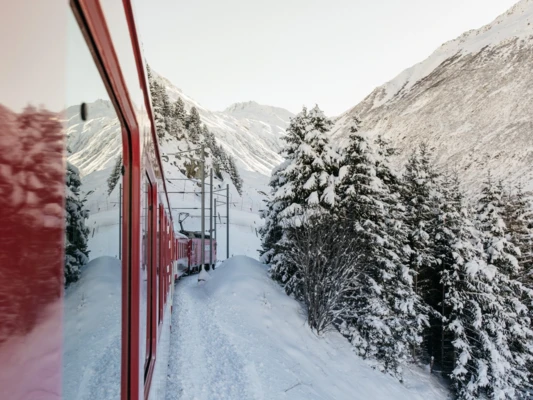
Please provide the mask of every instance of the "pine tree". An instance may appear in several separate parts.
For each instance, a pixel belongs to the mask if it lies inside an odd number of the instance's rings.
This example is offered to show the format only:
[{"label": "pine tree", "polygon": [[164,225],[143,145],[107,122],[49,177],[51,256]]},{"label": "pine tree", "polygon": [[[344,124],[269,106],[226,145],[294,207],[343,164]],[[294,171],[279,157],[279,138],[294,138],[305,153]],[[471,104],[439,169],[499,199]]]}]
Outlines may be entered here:
[{"label": "pine tree", "polygon": [[234,158],[232,156],[228,156],[229,170],[230,177],[238,193],[242,196],[242,186],[243,182],[238,171]]},{"label": "pine tree", "polygon": [[532,232],[533,224],[533,212],[530,200],[524,192],[523,185],[519,182],[513,195],[510,195],[507,204],[508,205],[506,215],[504,219],[508,234],[510,235],[510,241],[519,249],[520,253],[518,257],[518,261],[522,271],[519,278],[524,283],[532,280],[533,266],[533,256],[532,252],[533,242]]},{"label": "pine tree", "polygon": [[[176,117],[174,113],[175,109],[173,104],[170,110],[170,114],[166,118],[166,129],[170,136],[174,138],[179,141],[185,138],[183,132],[184,128],[180,120]],[[167,138],[167,140],[169,139],[171,138]]]},{"label": "pine tree", "polygon": [[528,311],[522,300],[526,296],[532,295],[515,277],[520,275],[520,267],[516,257],[520,252],[507,238],[506,227],[502,217],[504,210],[501,187],[495,185],[489,172],[483,187],[477,212],[477,223],[481,232],[481,241],[486,262],[472,262],[465,265],[467,276],[462,278],[465,286],[463,299],[457,295],[456,313],[463,318],[452,326],[456,335],[463,335],[454,341],[456,347],[461,351],[457,358],[459,362],[451,375],[459,398],[464,399],[475,399],[485,396],[492,399],[511,399],[524,397],[523,391],[528,385],[529,374],[528,370],[533,360],[533,351],[530,344],[533,336],[530,326],[531,322]]},{"label": "pine tree", "polygon": [[308,112],[306,108],[292,119],[287,131],[287,135],[282,138],[286,143],[282,155],[291,162],[285,169],[279,172],[284,178],[284,185],[280,187],[276,194],[276,198],[286,200],[290,205],[280,213],[282,218],[290,218],[303,215],[304,211],[311,208],[326,209],[334,205],[335,197],[334,179],[331,174],[336,157],[330,145],[326,134],[332,126],[332,122],[324,116],[323,112],[317,106]]},{"label": "pine tree", "polygon": [[[283,232],[281,222],[279,216],[279,211],[287,207],[287,202],[281,199],[277,199],[273,196],[282,185],[284,181],[284,177],[279,173],[287,167],[290,161],[286,159],[283,163],[273,169],[271,179],[269,183],[272,197],[266,201],[266,209],[261,212],[261,217],[265,222],[259,231],[261,236],[261,248],[260,252],[261,260],[265,263],[270,264],[275,254],[275,248],[277,244],[282,238]],[[288,277],[277,278],[286,281]]]},{"label": "pine tree", "polygon": [[475,358],[479,346],[480,314],[487,305],[487,296],[491,291],[491,279],[492,271],[487,265],[480,234],[475,228],[464,204],[463,197],[459,190],[457,176],[448,181],[449,176],[445,176],[444,190],[445,202],[438,217],[442,225],[436,245],[438,258],[442,265],[440,276],[444,296],[441,308],[442,321],[441,342],[441,353],[438,361],[444,374],[449,374],[453,389],[459,398],[470,399],[477,396],[478,390],[473,388],[479,383],[477,373],[484,362]]},{"label": "pine tree", "polygon": [[[422,360],[429,363],[439,349],[439,343],[434,340],[435,333],[441,332],[441,324],[438,310],[442,297],[442,290],[439,283],[439,277],[440,265],[435,256],[435,248],[434,248],[441,196],[439,192],[439,176],[432,163],[432,155],[426,144],[421,144],[408,160],[403,177],[402,195],[406,210],[405,215],[405,221],[407,229],[407,244],[409,251],[407,266],[415,273],[414,280],[414,289],[428,307],[424,316],[429,322],[429,326],[425,329],[422,350]],[[414,348],[415,354],[418,349]]]},{"label": "pine tree", "polygon": [[405,168],[403,190],[404,203],[406,207],[406,222],[410,231],[408,240],[411,251],[409,263],[411,268],[416,271],[415,288],[418,293],[422,293],[426,289],[428,276],[436,261],[432,254],[431,243],[432,230],[435,219],[435,200],[437,196],[437,181],[438,175],[432,165],[431,154],[426,144],[422,144],[410,157]]},{"label": "pine tree", "polygon": [[352,125],[349,145],[344,149],[339,176],[338,190],[341,203],[341,215],[347,219],[353,227],[353,235],[359,236],[360,246],[366,249],[364,258],[359,261],[357,279],[353,283],[353,290],[347,298],[345,307],[347,313],[341,316],[342,322],[340,329],[358,349],[362,356],[377,359],[381,364],[381,368],[401,379],[401,365],[407,361],[411,346],[420,342],[420,323],[417,316],[422,306],[420,298],[412,290],[412,274],[406,265],[399,219],[392,223],[389,219],[390,213],[396,215],[395,209],[397,201],[396,193],[378,177],[377,168],[381,169],[380,173],[387,176],[386,163],[371,147],[363,136],[358,133],[359,120],[354,120]]},{"label": "pine tree", "polygon": [[[455,367],[454,350],[452,343],[454,338],[451,330],[447,327],[446,322],[450,314],[450,303],[447,299],[449,291],[457,290],[453,285],[459,269],[472,260],[476,261],[475,246],[471,243],[475,243],[476,237],[469,228],[472,224],[463,207],[463,197],[459,187],[459,179],[457,174],[446,170],[439,185],[439,189],[434,200],[438,205],[435,210],[436,220],[431,239],[434,258],[436,262],[433,274],[429,276],[429,290],[426,296],[427,303],[435,312],[430,318],[430,326],[426,329],[425,340],[427,356],[431,357],[434,364],[433,368],[438,369],[444,375],[450,374]],[[480,252],[477,257],[482,257]]]},{"label": "pine tree", "polygon": [[81,183],[78,171],[72,164],[67,163],[66,190],[66,238],[64,276],[66,285],[78,280],[81,273],[81,267],[88,262],[88,252],[87,245],[89,230],[85,225],[85,220],[89,215],[88,211],[85,207],[85,199],[80,199],[80,189]]},{"label": "pine tree", "polygon": [[515,246],[506,238],[507,228],[505,224],[504,217],[507,208],[505,194],[502,190],[502,184],[495,184],[489,171],[483,187],[481,196],[478,203],[479,204],[477,212],[479,228],[484,234],[484,246],[489,258],[489,262],[494,264],[501,272],[508,276],[517,276],[519,268],[517,257],[520,255],[520,250]]},{"label": "pine tree", "polygon": [[185,125],[189,132],[189,137],[192,143],[195,144],[200,143],[201,127],[201,119],[196,107],[192,106],[189,113],[187,116]]},{"label": "pine tree", "polygon": [[[317,106],[308,112],[306,108],[292,119],[287,131],[287,135],[282,138],[286,143],[282,153],[287,161],[282,168],[276,170],[276,181],[279,186],[273,188],[271,201],[275,206],[275,217],[278,224],[291,223],[310,212],[316,213],[325,212],[333,207],[335,203],[335,178],[331,173],[334,169],[336,158],[327,138],[326,134],[332,126],[332,122],[324,116],[323,112]],[[282,237],[274,246],[274,253],[271,259],[272,264],[271,269],[272,277],[285,285],[286,292],[290,293],[297,289],[300,281],[298,276],[294,276],[295,269],[284,261],[283,252],[278,250],[287,244]],[[281,247],[276,251],[276,245]]]},{"label": "pine tree", "polygon": [[156,130],[157,134],[160,139],[164,137],[167,133],[167,123],[169,103],[168,95],[166,93],[165,87],[161,84],[155,79],[153,79],[149,82],[150,84],[150,91],[152,100],[152,104],[154,115]]},{"label": "pine tree", "polygon": [[174,117],[178,120],[185,126],[187,114],[186,112],[184,103],[180,96],[174,104],[174,108],[173,113]]},{"label": "pine tree", "polygon": [[116,161],[111,173],[107,181],[108,185],[108,195],[110,195],[114,189],[116,185],[120,179],[122,171],[122,154],[119,154],[119,156]]}]

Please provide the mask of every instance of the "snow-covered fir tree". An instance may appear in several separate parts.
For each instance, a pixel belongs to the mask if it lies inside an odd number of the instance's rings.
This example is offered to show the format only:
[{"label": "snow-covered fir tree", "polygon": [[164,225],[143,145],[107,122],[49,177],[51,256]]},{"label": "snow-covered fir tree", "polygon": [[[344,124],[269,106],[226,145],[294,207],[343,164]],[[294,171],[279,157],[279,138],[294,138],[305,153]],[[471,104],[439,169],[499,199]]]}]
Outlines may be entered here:
[{"label": "snow-covered fir tree", "polygon": [[403,199],[406,209],[406,221],[409,230],[408,237],[408,242],[411,252],[409,263],[411,268],[416,271],[415,288],[418,293],[422,293],[425,289],[427,276],[431,274],[430,270],[434,267],[436,262],[431,247],[432,230],[435,224],[436,206],[435,201],[438,196],[438,184],[437,180],[438,175],[432,164],[431,153],[426,144],[421,144],[418,149],[414,151],[408,160],[403,178]]},{"label": "snow-covered fir tree", "polygon": [[120,179],[122,171],[122,154],[119,154],[116,161],[111,173],[107,181],[108,185],[108,196],[113,191],[116,185]]},{"label": "snow-covered fir tree", "polygon": [[479,228],[484,234],[484,247],[489,258],[489,262],[493,264],[503,273],[507,275],[515,275],[519,270],[518,260],[517,259],[520,255],[520,250],[506,237],[507,229],[504,216],[506,213],[506,194],[502,191],[503,187],[500,183],[496,184],[489,170],[486,180],[483,184],[481,197],[479,198],[477,212],[477,221]]},{"label": "snow-covered fir tree", "polygon": [[[282,138],[286,143],[281,153],[286,161],[276,171],[275,187],[270,183],[273,190],[271,201],[276,206],[270,207],[272,211],[270,218],[274,218],[277,224],[292,223],[310,212],[315,213],[326,212],[335,205],[335,177],[337,158],[336,154],[332,149],[327,137],[327,133],[333,124],[316,105],[310,112],[305,108],[291,120],[286,136]],[[271,270],[272,277],[284,284],[287,292],[291,293],[298,287],[300,277],[295,276],[296,269],[284,260],[282,246],[289,244],[284,241],[283,236],[274,246]],[[263,249],[270,254],[269,249]],[[272,226],[271,222],[266,225]]]},{"label": "snow-covered fir tree", "polygon": [[341,203],[341,215],[348,220],[353,234],[361,237],[359,245],[365,249],[365,257],[360,258],[351,291],[344,301],[345,312],[340,317],[343,321],[339,328],[358,349],[361,356],[377,359],[380,363],[380,368],[400,378],[402,373],[401,365],[408,360],[412,345],[420,343],[420,330],[424,320],[419,318],[419,313],[423,308],[420,297],[412,289],[413,274],[405,263],[404,246],[405,230],[401,227],[402,221],[398,219],[391,221],[390,216],[398,217],[396,191],[378,177],[377,168],[382,176],[391,176],[390,171],[386,171],[388,165],[379,152],[375,152],[364,137],[358,131],[360,121],[353,120],[349,144],[343,151],[339,175],[338,190]]},{"label": "snow-covered fir tree", "polygon": [[167,124],[165,112],[169,109],[168,105],[169,101],[168,96],[166,93],[164,86],[155,79],[154,80],[150,69],[148,69],[148,73],[150,85],[150,91],[154,116],[155,123],[156,127],[156,131],[159,138],[163,138],[167,133]]},{"label": "snow-covered fir tree", "polygon": [[[408,265],[409,269],[414,272],[414,290],[429,307],[425,309],[427,313],[425,317],[429,322],[429,327],[424,330],[424,339],[422,349],[423,362],[429,362],[438,348],[433,339],[435,329],[440,332],[440,320],[437,311],[442,298],[442,292],[439,288],[439,264],[435,256],[434,242],[436,234],[437,218],[441,197],[439,190],[439,176],[434,167],[431,152],[426,144],[422,143],[411,155],[405,167],[401,191],[405,208],[405,221],[407,229]],[[416,354],[420,349],[414,348]]]},{"label": "snow-covered fir tree", "polygon": [[270,264],[275,253],[275,246],[281,239],[283,235],[283,231],[279,215],[279,212],[287,207],[287,202],[283,199],[277,199],[274,195],[283,184],[286,179],[279,173],[287,167],[290,161],[286,160],[282,163],[273,169],[271,178],[269,182],[272,196],[265,203],[266,208],[261,211],[260,215],[264,222],[263,226],[259,230],[261,237],[261,246],[260,253],[261,259],[265,264]]},{"label": "snow-covered fir tree", "polygon": [[228,156],[228,166],[230,177],[235,186],[236,189],[238,193],[242,196],[242,186],[243,182],[242,179],[239,174],[238,171],[235,160],[232,156]]},{"label": "snow-covered fir tree", "polygon": [[308,111],[305,107],[299,114],[292,118],[286,135],[281,139],[287,143],[282,150],[282,154],[286,160],[290,160],[284,169],[279,171],[280,175],[284,177],[284,181],[275,194],[275,199],[284,200],[288,203],[288,207],[281,211],[281,217],[287,219],[302,215],[306,209],[327,209],[334,205],[335,197],[335,182],[336,156],[329,143],[327,133],[333,124],[316,105],[312,110]]},{"label": "snow-covered fir tree", "polygon": [[184,103],[180,96],[174,104],[174,108],[173,113],[174,118],[178,120],[185,127],[185,123],[187,114],[186,112]]},{"label": "snow-covered fir tree", "polygon": [[456,177],[445,174],[443,185],[443,205],[439,213],[439,220],[442,225],[437,238],[436,255],[441,265],[440,275],[444,298],[441,306],[442,324],[441,351],[436,353],[442,371],[448,373],[454,390],[458,397],[467,399],[472,398],[468,393],[475,394],[479,393],[472,386],[477,379],[478,361],[475,356],[478,344],[479,318],[483,305],[487,305],[485,297],[490,290],[492,271],[486,264],[480,233],[476,230],[468,214]]},{"label": "snow-covered fir tree", "polygon": [[187,116],[185,125],[189,132],[189,137],[192,143],[196,144],[201,142],[201,136],[202,132],[201,119],[196,107],[192,106],[189,113]]},{"label": "snow-covered fir tree", "polygon": [[425,337],[427,356],[431,357],[434,370],[440,371],[444,375],[448,375],[454,370],[456,361],[453,343],[454,338],[453,331],[447,324],[450,320],[450,315],[455,299],[449,297],[451,292],[458,293],[459,288],[452,285],[460,284],[463,278],[459,279],[467,262],[482,262],[483,255],[479,245],[479,235],[476,235],[473,225],[463,204],[463,196],[459,188],[459,179],[457,173],[447,170],[443,173],[437,194],[438,207],[435,211],[437,221],[433,233],[433,255],[436,261],[436,265],[428,283],[429,292],[426,297],[428,305],[436,312],[430,319],[431,323],[426,332]]},{"label": "snow-covered fir tree", "polygon": [[85,207],[85,199],[80,198],[80,190],[81,182],[78,170],[72,164],[67,162],[66,191],[66,237],[64,274],[65,286],[78,280],[81,273],[81,267],[88,262],[88,256],[89,252],[87,248],[89,229],[86,227],[85,222],[89,215],[88,211]]},{"label": "snow-covered fir tree", "polygon": [[176,125],[179,133],[178,139],[181,139],[183,134],[183,130],[185,127],[185,123],[187,116],[187,112],[185,109],[185,104],[181,98],[182,97],[178,97],[178,99],[174,102],[172,110],[172,118],[176,121]]},{"label": "snow-covered fir tree", "polygon": [[501,188],[495,184],[489,172],[483,187],[477,210],[477,224],[481,233],[481,241],[486,262],[472,262],[466,264],[466,272],[476,280],[463,279],[468,300],[457,301],[457,307],[463,315],[462,325],[453,326],[456,334],[465,331],[462,338],[456,340],[456,347],[462,350],[458,356],[458,363],[452,375],[459,398],[471,400],[485,396],[492,399],[510,399],[526,397],[524,391],[528,388],[530,376],[529,369],[533,360],[531,321],[528,310],[523,299],[532,295],[516,278],[520,273],[520,266],[516,257],[520,255],[520,250],[509,241],[502,215],[504,211]]},{"label": "snow-covered fir tree", "polygon": [[520,251],[520,255],[518,257],[518,261],[521,268],[520,279],[524,282],[531,281],[533,270],[533,234],[532,230],[533,226],[533,211],[531,207],[531,201],[524,191],[523,185],[520,181],[516,186],[514,192],[509,195],[507,210],[504,220],[510,240]]}]

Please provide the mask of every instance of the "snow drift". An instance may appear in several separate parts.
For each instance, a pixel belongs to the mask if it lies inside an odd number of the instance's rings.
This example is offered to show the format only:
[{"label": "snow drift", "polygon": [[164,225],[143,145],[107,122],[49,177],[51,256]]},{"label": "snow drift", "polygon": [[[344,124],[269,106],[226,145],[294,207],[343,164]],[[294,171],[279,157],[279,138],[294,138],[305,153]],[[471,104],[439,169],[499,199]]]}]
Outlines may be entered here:
[{"label": "snow drift", "polygon": [[64,303],[63,388],[62,396],[66,399],[118,399],[120,395],[121,331],[121,265],[120,260],[105,255],[92,260],[83,268],[80,280],[70,286],[65,292]]},{"label": "snow drift", "polygon": [[171,339],[169,376],[166,399],[295,399],[315,400],[399,399],[445,399],[448,393],[427,374],[415,368],[405,373],[406,383],[403,385],[393,378],[374,370],[353,352],[353,348],[339,333],[332,331],[319,338],[306,325],[300,304],[286,295],[282,289],[268,277],[266,266],[248,257],[241,256],[230,259],[210,273],[211,279],[199,287],[196,276],[185,278],[178,283],[174,300],[173,335]]}]

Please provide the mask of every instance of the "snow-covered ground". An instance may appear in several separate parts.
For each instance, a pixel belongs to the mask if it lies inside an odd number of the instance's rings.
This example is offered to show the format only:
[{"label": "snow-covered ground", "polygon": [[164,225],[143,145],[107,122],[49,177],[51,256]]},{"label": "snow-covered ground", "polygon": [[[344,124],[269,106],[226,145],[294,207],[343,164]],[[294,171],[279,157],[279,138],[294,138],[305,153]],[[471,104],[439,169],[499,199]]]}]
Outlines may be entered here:
[{"label": "snow-covered ground", "polygon": [[318,338],[307,326],[300,304],[286,295],[282,289],[268,277],[266,266],[249,257],[237,256],[223,263],[214,271],[210,271],[211,279],[199,286],[197,276],[184,277],[176,286],[174,299],[166,400],[187,399],[201,400],[230,399],[289,399],[322,400],[391,399],[406,400],[447,398],[447,391],[431,376],[415,367],[405,374],[406,381],[403,385],[393,378],[373,369],[354,353],[349,343],[337,332],[329,332]]},{"label": "snow-covered ground", "polygon": [[79,281],[70,285],[65,294],[64,302],[62,398],[76,400],[109,399],[118,399],[120,395],[121,331],[121,262],[117,259],[106,255],[94,259],[85,266]]}]

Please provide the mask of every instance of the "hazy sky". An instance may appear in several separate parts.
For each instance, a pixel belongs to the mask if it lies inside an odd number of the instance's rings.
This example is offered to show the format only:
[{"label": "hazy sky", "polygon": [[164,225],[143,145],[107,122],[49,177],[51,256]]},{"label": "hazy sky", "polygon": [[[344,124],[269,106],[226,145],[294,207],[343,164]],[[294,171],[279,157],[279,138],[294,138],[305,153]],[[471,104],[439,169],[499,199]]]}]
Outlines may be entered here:
[{"label": "hazy sky", "polygon": [[136,0],[136,12],[146,57],[152,67],[210,110],[222,110],[232,103],[253,100],[260,103],[284,107],[295,113],[304,105],[312,106],[316,103],[330,116],[337,115],[355,105],[376,87],[393,78],[403,70],[424,59],[444,42],[455,38],[465,31],[479,27],[490,22],[513,5],[517,0],[224,0]]}]

